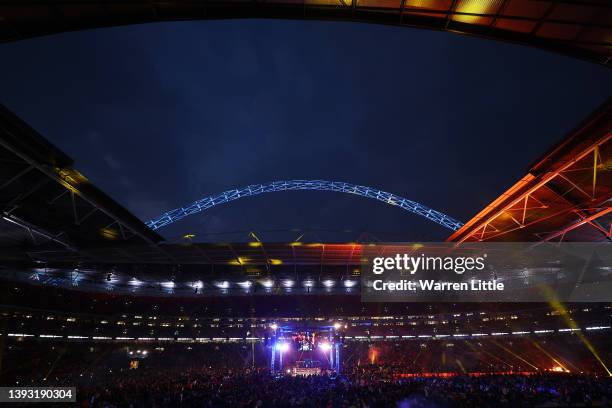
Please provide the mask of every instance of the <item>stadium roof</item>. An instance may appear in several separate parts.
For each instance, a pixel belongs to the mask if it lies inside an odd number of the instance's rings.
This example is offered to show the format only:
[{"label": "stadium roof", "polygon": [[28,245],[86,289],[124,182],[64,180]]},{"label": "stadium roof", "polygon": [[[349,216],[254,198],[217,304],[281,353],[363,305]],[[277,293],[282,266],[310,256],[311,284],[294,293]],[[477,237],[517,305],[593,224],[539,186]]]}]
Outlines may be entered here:
[{"label": "stadium roof", "polygon": [[111,245],[117,252],[125,245],[141,245],[153,253],[165,257],[165,253],[155,244],[163,238],[148,228],[144,223],[89,182],[85,177],[72,167],[73,160],[42,137],[34,130],[0,104],[0,158],[2,169],[0,173],[0,251],[3,259],[35,261],[54,251],[67,251],[81,257],[95,259],[96,255],[89,253],[86,248],[105,248]]},{"label": "stadium roof", "polygon": [[[0,256],[3,279],[26,282],[36,279],[39,283],[104,290],[112,282],[114,288],[132,291],[135,281],[144,292],[162,293],[163,285],[172,283],[172,291],[192,292],[194,282],[203,282],[207,287],[224,290],[222,279],[237,287],[248,279],[257,279],[260,286],[266,287],[269,277],[277,283],[289,278],[303,289],[337,293],[345,292],[358,283],[363,246],[359,243],[262,243],[254,236],[253,242],[204,244],[193,242],[193,237],[185,236],[179,243],[161,243],[162,238],[136,217],[94,186],[72,166],[73,160],[48,142],[34,130],[5,108],[0,105],[0,200],[2,214],[0,220]],[[609,241],[612,234],[612,102],[607,102],[532,166],[528,174],[450,237],[449,241]]]},{"label": "stadium roof", "polygon": [[23,0],[4,2],[0,6],[0,41],[6,42],[50,34],[91,28],[164,21],[242,18],[269,18],[352,21],[432,29],[529,45],[610,66],[612,62],[612,3],[608,0],[293,0],[259,1],[185,0],[163,1],[135,0],[128,1],[110,0],[101,1],[81,0],[48,1]]},{"label": "stadium roof", "polygon": [[449,237],[448,241],[510,241],[514,242],[549,241],[599,242],[612,240],[612,101],[608,101],[548,152],[530,168],[525,176]]},{"label": "stadium roof", "polygon": [[[67,268],[77,265],[167,265],[159,271],[167,276],[177,264],[197,271],[199,265],[216,265],[216,272],[235,273],[239,275],[278,272],[284,273],[299,266],[305,267],[303,273],[321,271],[324,265],[346,275],[359,265],[362,247],[358,244],[308,243],[234,243],[198,244],[187,236],[177,243],[159,243],[163,238],[149,228],[140,220],[93,185],[72,166],[73,160],[48,142],[34,130],[5,108],[0,106],[0,158],[2,165],[0,176],[0,199],[2,214],[0,221],[0,252],[5,265],[32,265],[39,263]],[[608,102],[533,165],[527,175],[450,237],[449,241],[603,241],[610,240],[612,181],[612,102]]]},{"label": "stadium roof", "polygon": [[356,244],[330,244],[312,243],[264,244],[258,241],[238,244],[195,244],[188,235],[178,244],[160,244],[163,238],[148,227],[143,222],[96,187],[84,176],[72,167],[74,161],[50,143],[6,108],[0,105],[0,202],[2,214],[0,220],[0,254],[6,264],[49,263],[68,266],[85,263],[123,264],[130,263],[169,264],[215,264],[241,271],[248,265],[340,265],[359,264],[361,246]]},{"label": "stadium roof", "polygon": [[172,258],[174,262],[147,255],[148,251],[142,246],[122,248],[123,252],[116,251],[112,248],[91,248],[89,257],[67,250],[57,250],[35,255],[41,260],[33,265],[6,261],[0,266],[4,269],[0,280],[4,280],[69,288],[77,287],[82,290],[124,292],[140,294],[192,294],[194,289],[206,289],[206,293],[215,294],[232,293],[247,294],[258,288],[265,290],[280,289],[284,293],[308,292],[343,293],[359,285],[362,244],[296,243],[286,244],[273,243],[254,246],[250,243],[235,243],[168,245],[161,246]]},{"label": "stadium roof", "polygon": [[74,161],[7,109],[0,104],[0,160],[2,168],[0,175],[0,253],[4,262],[14,264],[37,262],[68,266],[83,263],[119,264],[124,263],[176,264],[216,264],[242,271],[246,265],[343,265],[359,263],[360,245],[354,244],[305,243],[299,242],[284,244],[243,243],[197,244],[188,235],[178,244],[159,244],[164,239],[148,227],[143,222],[96,187],[84,176],[72,167]]}]

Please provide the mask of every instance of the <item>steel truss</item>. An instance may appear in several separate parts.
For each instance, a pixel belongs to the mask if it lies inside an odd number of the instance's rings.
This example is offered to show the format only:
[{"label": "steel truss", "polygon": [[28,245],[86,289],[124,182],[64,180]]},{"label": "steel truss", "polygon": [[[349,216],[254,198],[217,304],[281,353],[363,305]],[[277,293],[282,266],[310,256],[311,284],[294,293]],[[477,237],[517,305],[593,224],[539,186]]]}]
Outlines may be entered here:
[{"label": "steel truss", "polygon": [[463,223],[445,214],[427,207],[421,204],[393,194],[370,187],[335,181],[313,180],[290,180],[288,181],[279,181],[250,185],[242,188],[230,190],[198,200],[187,206],[174,209],[146,223],[152,230],[156,230],[191,215],[208,209],[212,207],[245,197],[266,193],[285,191],[308,190],[329,191],[353,194],[377,200],[393,206],[397,206],[407,211],[424,217],[453,231],[459,230]]},{"label": "steel truss", "polygon": [[459,242],[498,241],[531,241],[554,242],[587,240],[596,238],[569,237],[566,235],[582,228],[584,233],[592,233],[606,241],[612,241],[612,225],[608,216],[612,211],[611,203],[610,173],[607,167],[612,160],[612,135],[610,131],[609,106],[599,114],[603,119],[592,119],[593,123],[601,122],[601,133],[595,133],[587,127],[580,128],[580,134],[589,135],[593,132],[591,139],[568,139],[567,145],[571,142],[577,145],[567,149],[569,153],[546,158],[529,171],[529,173],[472,219],[463,229],[450,236],[447,240]]}]

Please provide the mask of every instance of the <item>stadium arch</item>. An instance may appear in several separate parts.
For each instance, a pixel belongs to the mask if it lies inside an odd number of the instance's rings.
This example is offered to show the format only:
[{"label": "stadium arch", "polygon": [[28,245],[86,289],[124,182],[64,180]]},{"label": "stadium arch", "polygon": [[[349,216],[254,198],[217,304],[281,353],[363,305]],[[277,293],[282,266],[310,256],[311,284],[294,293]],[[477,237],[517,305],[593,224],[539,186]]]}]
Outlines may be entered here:
[{"label": "stadium arch", "polygon": [[246,197],[272,192],[306,190],[328,191],[352,194],[380,201],[390,205],[397,206],[407,211],[421,216],[451,230],[456,231],[463,226],[463,223],[443,213],[427,207],[419,203],[391,193],[365,186],[336,181],[314,180],[290,180],[286,181],[276,181],[260,184],[249,185],[245,187],[226,191],[200,199],[184,207],[180,207],[169,211],[156,218],[151,220],[146,223],[149,228],[156,230],[186,217],[225,203]]}]

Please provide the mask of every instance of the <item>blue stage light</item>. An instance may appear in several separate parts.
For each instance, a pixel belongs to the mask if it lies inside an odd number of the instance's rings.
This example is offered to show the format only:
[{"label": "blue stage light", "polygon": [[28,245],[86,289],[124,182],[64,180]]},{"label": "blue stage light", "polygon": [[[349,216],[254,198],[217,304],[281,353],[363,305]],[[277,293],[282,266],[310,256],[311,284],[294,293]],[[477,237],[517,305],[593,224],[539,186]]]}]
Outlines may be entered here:
[{"label": "blue stage light", "polygon": [[275,347],[277,351],[283,352],[287,352],[289,349],[289,344],[284,342],[280,343],[277,343]]},{"label": "blue stage light", "polygon": [[327,352],[331,350],[332,348],[331,344],[327,343],[328,342],[324,342],[319,344],[319,349],[320,347],[322,351]]}]

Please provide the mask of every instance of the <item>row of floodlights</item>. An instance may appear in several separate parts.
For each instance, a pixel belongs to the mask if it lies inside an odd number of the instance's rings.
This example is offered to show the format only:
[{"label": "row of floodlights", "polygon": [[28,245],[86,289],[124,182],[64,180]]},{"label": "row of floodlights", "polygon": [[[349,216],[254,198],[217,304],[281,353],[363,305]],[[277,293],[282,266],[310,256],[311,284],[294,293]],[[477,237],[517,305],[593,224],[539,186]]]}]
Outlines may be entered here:
[{"label": "row of floodlights", "polygon": [[[346,339],[353,340],[394,340],[420,339],[465,338],[473,338],[487,336],[492,336],[497,337],[515,335],[520,336],[534,334],[572,333],[584,331],[582,328],[564,328],[562,329],[556,329],[525,331],[482,333],[459,334],[461,333],[449,334],[419,335],[398,335],[346,336]],[[6,336],[16,338],[25,338],[36,337],[48,339],[56,339],[83,340],[87,339],[98,340],[139,341],[167,341],[192,342],[225,341],[226,337],[202,338],[180,337],[179,338],[169,337],[130,337],[90,336],[46,334],[8,333]],[[594,326],[584,328],[585,331],[609,330],[612,326]],[[234,341],[245,340],[264,340],[264,338],[252,337],[232,337],[228,339]],[[5,335],[0,334],[0,338]]]},{"label": "row of floodlights", "polygon": [[[295,287],[300,283],[292,279],[284,279],[277,282],[272,279],[264,279],[256,282],[250,280],[240,281],[242,282],[217,281],[212,283],[213,287],[224,290],[229,289],[234,286],[247,290],[252,288],[257,283],[267,289],[271,289],[279,285],[287,290]],[[348,279],[338,282],[332,279],[326,279],[321,281],[322,287],[330,289],[336,287],[340,282],[343,287],[349,289],[354,287],[358,284],[358,280]],[[159,282],[159,285],[163,288],[169,290],[176,288],[177,284],[171,280]],[[202,280],[190,282],[187,285],[193,289],[202,289],[206,286]],[[302,288],[312,288],[316,286],[316,281],[312,279],[305,279],[301,283]],[[137,287],[144,285],[146,283],[135,278],[132,278],[128,283],[130,286]]]}]

